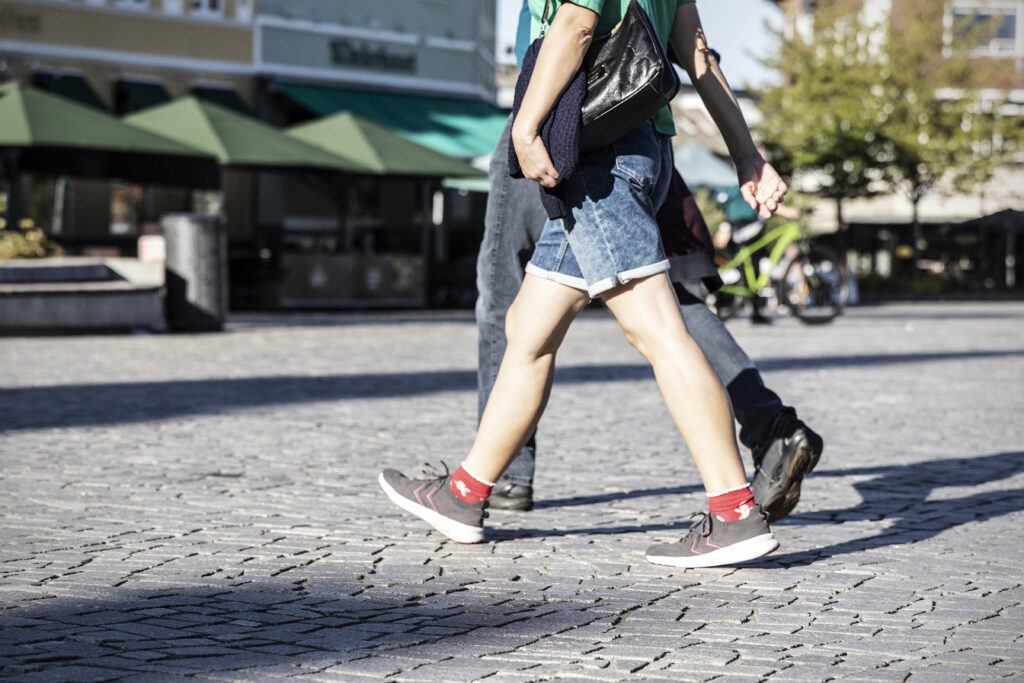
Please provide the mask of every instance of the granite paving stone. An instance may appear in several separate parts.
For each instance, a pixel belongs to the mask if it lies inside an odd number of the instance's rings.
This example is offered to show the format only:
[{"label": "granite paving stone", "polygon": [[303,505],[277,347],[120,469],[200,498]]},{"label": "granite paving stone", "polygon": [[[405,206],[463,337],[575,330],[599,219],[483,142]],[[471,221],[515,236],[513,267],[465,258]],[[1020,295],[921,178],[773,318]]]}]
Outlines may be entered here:
[{"label": "granite paving stone", "polygon": [[825,453],[792,515],[772,527],[782,547],[763,559],[734,567],[684,571],[645,563],[642,552],[650,543],[679,540],[707,502],[695,467],[658,394],[652,375],[603,306],[590,306],[569,331],[560,354],[549,406],[539,428],[535,511],[524,513],[491,510],[484,544],[460,547],[391,506],[374,480],[384,466],[418,474],[422,464],[458,466],[476,429],[476,328],[469,310],[232,315],[222,333],[141,335],[107,334],[0,337],[0,526],[0,679],[7,681],[203,680],[218,681],[717,681],[975,682],[1024,679],[1024,380],[1024,302],[903,302],[851,308],[829,325],[807,326],[785,317],[766,327],[735,319],[726,325],[761,368],[765,382],[825,438]]}]

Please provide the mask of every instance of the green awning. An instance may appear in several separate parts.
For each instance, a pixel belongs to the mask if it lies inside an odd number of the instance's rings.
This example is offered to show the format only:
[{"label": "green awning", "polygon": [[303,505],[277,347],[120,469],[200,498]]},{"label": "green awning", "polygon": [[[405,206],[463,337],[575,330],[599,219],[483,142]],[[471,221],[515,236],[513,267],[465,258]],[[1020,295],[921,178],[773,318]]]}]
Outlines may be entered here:
[{"label": "green awning", "polygon": [[483,101],[364,91],[289,83],[279,83],[280,91],[311,113],[322,116],[348,111],[386,127],[412,141],[447,155],[465,159],[492,153],[507,120],[508,113]]},{"label": "green awning", "polygon": [[219,186],[219,171],[215,159],[204,152],[159,135],[127,125],[112,115],[32,87],[14,83],[0,85],[0,150],[9,151],[22,171],[106,178],[189,187],[215,188]]},{"label": "green awning", "polygon": [[366,170],[362,164],[300,141],[263,122],[191,96],[187,96],[125,117],[124,123],[156,133],[215,156],[222,165],[241,168],[264,169],[315,169],[356,173]]},{"label": "green awning", "polygon": [[245,102],[234,88],[199,86],[191,89],[191,94],[199,99],[219,106],[244,115],[253,116],[253,111]]},{"label": "green awning", "polygon": [[58,95],[87,106],[106,112],[108,108],[83,76],[75,74],[64,74],[48,72],[37,72],[32,76],[32,81],[35,86],[48,92]]},{"label": "green awning", "polygon": [[132,112],[165,103],[172,99],[162,84],[158,82],[140,81],[122,79],[117,82],[118,99],[122,102],[122,108],[117,109],[119,113]]},{"label": "green awning", "polygon": [[465,162],[440,153],[404,138],[377,124],[352,114],[345,112],[289,128],[286,132],[291,136],[335,154],[351,159],[366,167],[368,173],[393,176],[428,177],[467,176],[486,176],[482,172]]}]

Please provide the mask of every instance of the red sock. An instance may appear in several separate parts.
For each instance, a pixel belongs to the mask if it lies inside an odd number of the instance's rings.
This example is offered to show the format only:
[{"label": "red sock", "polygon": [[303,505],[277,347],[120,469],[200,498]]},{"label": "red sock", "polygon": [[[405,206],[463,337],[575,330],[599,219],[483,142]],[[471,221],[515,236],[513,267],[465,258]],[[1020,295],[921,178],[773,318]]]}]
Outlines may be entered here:
[{"label": "red sock", "polygon": [[754,506],[754,497],[748,485],[743,487],[726,491],[722,493],[708,496],[710,512],[720,521],[731,522],[745,519]]},{"label": "red sock", "polygon": [[464,466],[460,466],[452,475],[450,485],[451,492],[459,499],[467,503],[476,503],[489,497],[494,484],[486,482],[475,477],[466,470]]}]

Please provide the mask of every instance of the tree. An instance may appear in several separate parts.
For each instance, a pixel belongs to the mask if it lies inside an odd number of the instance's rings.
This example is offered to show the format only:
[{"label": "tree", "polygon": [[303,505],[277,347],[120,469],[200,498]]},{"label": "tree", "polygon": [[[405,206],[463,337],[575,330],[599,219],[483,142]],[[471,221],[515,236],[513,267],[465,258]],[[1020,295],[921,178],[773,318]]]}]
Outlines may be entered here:
[{"label": "tree", "polygon": [[[843,228],[842,201],[891,189],[905,193],[911,202],[915,277],[920,233],[917,205],[927,193],[936,189],[962,192],[987,179],[1017,145],[1019,126],[1000,116],[996,105],[987,112],[973,92],[972,62],[964,48],[971,40],[959,40],[943,49],[943,3],[919,3],[910,11],[877,25],[868,25],[861,16],[820,3],[806,36],[796,34],[780,41],[778,54],[766,62],[781,71],[784,84],[761,91],[764,120],[758,129],[773,157],[785,171],[802,173],[822,179],[813,193],[836,200],[838,227]],[[977,24],[970,30],[987,30]]]},{"label": "tree", "polygon": [[995,29],[982,21],[954,29],[952,44],[940,50],[939,33],[943,18],[943,3],[926,3],[916,9],[914,17],[888,22],[881,65],[885,76],[882,82],[883,102],[878,131],[884,140],[884,160],[889,163],[888,176],[893,189],[904,192],[912,204],[913,277],[917,278],[921,234],[918,206],[922,198],[931,191],[966,192],[987,181],[998,166],[1004,163],[1017,145],[1018,125],[1000,114],[998,103],[985,103],[975,94],[972,62],[966,48],[978,40],[978,35]]},{"label": "tree", "polygon": [[778,53],[765,62],[783,75],[783,84],[758,91],[760,108],[764,118],[756,128],[772,160],[784,174],[803,173],[807,190],[821,197],[835,200],[838,228],[844,230],[842,204],[845,199],[871,196],[883,190],[886,169],[876,116],[880,94],[876,88],[879,80],[877,47],[867,39],[869,32],[858,17],[845,16],[834,9],[823,7],[815,13],[809,36],[795,33],[787,38],[780,34]]}]

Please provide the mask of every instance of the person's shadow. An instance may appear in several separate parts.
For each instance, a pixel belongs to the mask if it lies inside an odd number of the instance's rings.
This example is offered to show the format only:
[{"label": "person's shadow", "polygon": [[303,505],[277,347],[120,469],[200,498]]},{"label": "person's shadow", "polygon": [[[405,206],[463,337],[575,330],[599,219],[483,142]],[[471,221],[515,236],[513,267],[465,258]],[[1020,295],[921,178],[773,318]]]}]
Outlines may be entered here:
[{"label": "person's shadow", "polygon": [[[850,521],[892,521],[877,534],[806,550],[769,556],[743,565],[767,568],[806,565],[832,557],[891,545],[917,542],[966,523],[981,521],[1024,510],[1024,487],[979,492],[955,498],[928,500],[934,489],[954,487],[973,487],[1010,478],[1024,471],[1024,450],[966,458],[936,460],[912,464],[829,470],[812,473],[804,482],[803,492],[813,489],[817,477],[873,477],[853,484],[863,501],[855,507],[792,514],[781,525],[839,524]],[[682,535],[692,522],[684,519],[674,523],[666,523],[550,530],[525,528],[492,530],[494,541],[527,537],[551,537],[593,534],[641,533],[655,531],[677,531]],[[702,490],[698,485],[648,489],[617,494],[609,493],[538,502],[537,508],[604,504],[617,499],[693,493]]]},{"label": "person's shadow", "polygon": [[[797,525],[842,523],[848,521],[892,521],[883,530],[872,536],[857,538],[822,547],[767,557],[758,564],[790,566],[805,565],[836,556],[898,544],[913,543],[933,537],[942,532],[967,523],[984,521],[1024,509],[1024,487],[988,490],[964,496],[930,499],[933,491],[942,488],[976,487],[1010,478],[1024,471],[1024,451],[1012,451],[968,458],[937,460],[906,465],[883,466],[823,471],[818,476],[851,476],[878,475],[853,484],[863,501],[854,508],[824,510],[790,516],[784,522]],[[813,478],[805,482],[804,490],[813,484]]]}]

